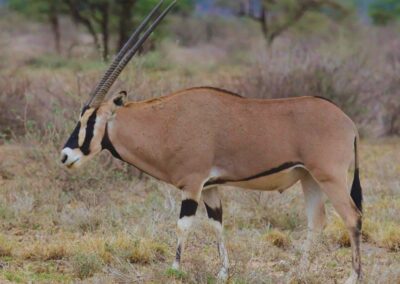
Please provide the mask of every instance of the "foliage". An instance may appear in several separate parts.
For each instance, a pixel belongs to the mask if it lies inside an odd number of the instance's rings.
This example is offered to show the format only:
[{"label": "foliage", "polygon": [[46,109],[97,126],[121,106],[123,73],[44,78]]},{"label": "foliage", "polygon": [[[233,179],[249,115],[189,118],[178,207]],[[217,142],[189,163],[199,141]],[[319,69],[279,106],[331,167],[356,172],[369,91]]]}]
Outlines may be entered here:
[{"label": "foliage", "polygon": [[231,2],[223,0],[217,0],[219,5],[232,8],[236,6],[239,16],[244,16],[258,22],[261,26],[262,31],[268,43],[271,44],[276,38],[287,30],[294,26],[308,13],[313,12],[321,14],[333,19],[337,20],[341,19],[348,14],[349,7],[345,6],[340,0],[283,0],[279,1],[269,0],[253,0],[235,1]]},{"label": "foliage", "polygon": [[380,25],[386,25],[392,21],[400,19],[400,1],[396,0],[374,0],[374,2],[370,5],[369,9],[369,13],[375,24]]},{"label": "foliage", "polygon": [[[102,51],[103,60],[108,60],[109,50],[109,43],[112,33],[118,33],[118,42],[117,47],[121,48],[128,38],[133,27],[138,25],[141,21],[160,0],[131,0],[121,1],[99,0],[33,0],[27,5],[26,0],[8,0],[8,6],[12,9],[36,20],[49,21],[52,27],[56,43],[57,50],[60,51],[60,35],[58,19],[60,14],[69,14],[74,21],[84,26],[92,37],[96,49]],[[178,2],[172,12],[185,15],[191,12],[195,6],[195,0],[183,0]],[[100,32],[101,38],[98,36]]]},{"label": "foliage", "polygon": [[47,21],[49,13],[56,9],[59,11],[67,12],[66,11],[65,7],[62,5],[61,0],[35,0],[29,1],[28,5],[26,0],[6,0],[9,8],[18,12],[29,18],[42,21]]}]

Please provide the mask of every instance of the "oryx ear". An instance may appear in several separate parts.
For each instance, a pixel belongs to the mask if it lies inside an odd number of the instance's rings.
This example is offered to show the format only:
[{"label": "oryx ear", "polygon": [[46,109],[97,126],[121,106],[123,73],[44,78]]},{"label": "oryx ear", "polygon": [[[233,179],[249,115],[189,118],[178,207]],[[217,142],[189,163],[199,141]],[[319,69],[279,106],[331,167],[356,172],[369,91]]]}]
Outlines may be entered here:
[{"label": "oryx ear", "polygon": [[112,99],[113,104],[117,107],[119,107],[124,106],[127,98],[127,93],[126,91],[122,91],[118,93],[119,94],[113,96]]}]

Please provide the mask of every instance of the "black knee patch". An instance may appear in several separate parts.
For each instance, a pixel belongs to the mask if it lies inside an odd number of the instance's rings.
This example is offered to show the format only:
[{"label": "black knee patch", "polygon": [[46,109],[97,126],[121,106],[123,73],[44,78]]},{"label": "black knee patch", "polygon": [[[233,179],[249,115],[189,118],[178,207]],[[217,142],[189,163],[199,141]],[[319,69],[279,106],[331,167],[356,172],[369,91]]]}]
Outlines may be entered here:
[{"label": "black knee patch", "polygon": [[179,218],[181,218],[195,215],[198,205],[199,204],[195,201],[190,199],[186,199],[182,201],[181,210]]},{"label": "black knee patch", "polygon": [[205,203],[203,204],[205,204],[208,216],[210,218],[221,223],[222,223],[222,214],[223,214],[222,210],[222,206],[220,203],[220,206],[214,209],[210,207]]}]

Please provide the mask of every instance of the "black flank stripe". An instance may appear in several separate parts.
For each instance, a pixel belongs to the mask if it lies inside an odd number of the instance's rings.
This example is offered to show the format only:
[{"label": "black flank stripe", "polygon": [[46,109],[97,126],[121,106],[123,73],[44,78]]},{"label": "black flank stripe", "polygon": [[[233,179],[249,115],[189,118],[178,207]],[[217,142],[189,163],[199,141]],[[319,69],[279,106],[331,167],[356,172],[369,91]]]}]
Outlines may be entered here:
[{"label": "black flank stripe", "polygon": [[275,168],[273,168],[255,175],[242,179],[238,180],[224,179],[219,179],[211,181],[206,182],[205,186],[223,184],[227,182],[240,182],[247,181],[258,178],[274,174],[289,168],[294,167],[298,165],[304,165],[303,163],[299,162],[287,162]]},{"label": "black flank stripe", "polygon": [[97,110],[95,110],[90,116],[87,122],[86,129],[86,133],[84,141],[80,149],[84,155],[88,155],[90,152],[90,144],[92,139],[94,135],[94,128],[96,120],[96,114]]}]

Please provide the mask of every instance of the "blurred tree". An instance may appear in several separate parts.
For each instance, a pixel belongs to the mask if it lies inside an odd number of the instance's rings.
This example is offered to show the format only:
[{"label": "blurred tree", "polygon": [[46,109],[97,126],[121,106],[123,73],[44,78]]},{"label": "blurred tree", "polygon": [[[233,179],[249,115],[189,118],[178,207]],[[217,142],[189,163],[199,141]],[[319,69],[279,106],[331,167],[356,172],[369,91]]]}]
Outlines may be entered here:
[{"label": "blurred tree", "polygon": [[[98,50],[102,50],[102,56],[104,60],[108,60],[110,35],[115,31],[118,33],[117,42],[117,47],[121,48],[130,35],[133,28],[138,25],[143,18],[160,0],[57,0],[7,0],[9,7],[36,20],[45,20],[50,23],[54,36],[56,49],[60,53],[60,37],[59,14],[69,14],[75,22],[84,26],[92,37],[95,45]],[[183,16],[187,16],[195,9],[195,0],[180,0],[172,12]]]},{"label": "blurred tree", "polygon": [[[109,39],[110,31],[118,30],[118,48],[122,47],[129,37],[133,26],[134,28],[142,19],[160,0],[117,0],[113,1],[109,0],[61,0],[68,6],[72,16],[76,21],[84,25],[92,36],[97,47],[100,47],[97,31],[99,30],[102,36],[103,59],[107,61],[109,52]],[[195,0],[181,0],[175,7],[174,12],[184,14],[190,13],[195,7]]]},{"label": "blurred tree", "polygon": [[[160,0],[116,0],[112,7],[115,9],[114,14],[118,16],[118,27],[117,27],[119,36],[118,43],[118,47],[121,48],[125,42],[126,42],[130,35],[132,28],[138,25],[145,15],[147,15],[150,11]],[[181,0],[176,5],[172,12],[180,15],[184,17],[188,16],[194,10],[195,6],[195,0]]]},{"label": "blurred tree", "polygon": [[59,15],[66,12],[65,7],[64,8],[60,0],[32,0],[27,4],[26,0],[8,0],[8,7],[11,9],[21,13],[25,16],[35,20],[46,21],[50,24],[55,44],[55,48],[58,54],[61,52],[61,37],[59,21]]},{"label": "blurred tree", "polygon": [[266,39],[268,44],[272,44],[276,37],[277,37],[300,21],[306,13],[312,11],[320,13],[333,18],[338,18],[347,14],[347,10],[342,3],[342,0],[239,0],[235,1],[223,0],[217,0],[217,4],[224,5],[230,7],[236,6],[239,16],[247,17],[258,22]]},{"label": "blurred tree", "polygon": [[369,7],[369,14],[375,24],[380,25],[386,25],[395,20],[396,20],[400,19],[400,1],[398,0],[374,0],[372,4]]},{"label": "blurred tree", "polygon": [[[88,31],[91,35],[93,39],[95,45],[97,49],[102,49],[102,56],[105,61],[108,59],[109,49],[109,42],[111,9],[109,0],[62,0],[63,2],[69,9],[70,14],[75,21],[85,26]],[[102,44],[100,44],[97,31],[100,31],[101,35]]]}]

